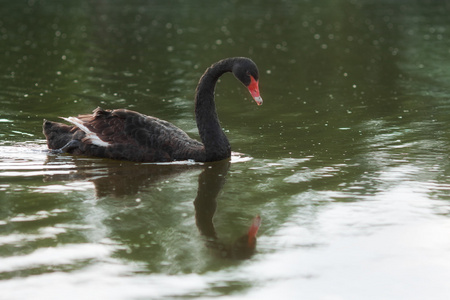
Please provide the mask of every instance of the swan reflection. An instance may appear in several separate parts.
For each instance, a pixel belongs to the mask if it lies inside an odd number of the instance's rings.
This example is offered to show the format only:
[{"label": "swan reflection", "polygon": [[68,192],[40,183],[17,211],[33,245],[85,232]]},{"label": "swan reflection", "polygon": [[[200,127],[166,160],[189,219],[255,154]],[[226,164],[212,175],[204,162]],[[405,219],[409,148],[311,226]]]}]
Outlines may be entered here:
[{"label": "swan reflection", "polygon": [[[112,239],[122,241],[127,245],[131,240],[135,244],[143,243],[142,238],[150,230],[159,230],[163,228],[173,227],[165,235],[174,234],[175,236],[180,233],[173,232],[174,226],[181,226],[177,224],[176,215],[182,202],[187,203],[181,199],[169,199],[175,190],[169,189],[170,194],[158,196],[160,192],[161,183],[172,183],[179,190],[185,187],[177,187],[177,180],[191,180],[193,172],[201,171],[198,177],[198,190],[194,201],[195,215],[195,223],[202,237],[200,241],[216,256],[228,259],[248,259],[254,254],[256,247],[256,236],[262,219],[258,215],[249,223],[250,227],[242,230],[243,234],[230,243],[225,242],[218,236],[213,220],[216,211],[218,196],[225,183],[230,164],[228,160],[205,164],[137,164],[129,162],[118,162],[114,161],[74,159],[73,161],[76,165],[75,172],[46,176],[45,181],[64,181],[85,180],[90,182],[94,185],[96,198],[101,201],[95,205],[106,205],[110,215],[106,220],[108,231],[112,232]],[[132,230],[127,230],[122,227],[125,223],[121,224],[110,219],[129,219],[133,215],[132,221],[125,225],[135,228]],[[121,207],[136,207],[134,212],[113,211],[110,206]],[[151,241],[151,245],[145,245],[148,249],[150,256],[150,249],[160,242],[161,238],[153,238],[157,240]],[[152,195],[152,203],[146,202],[146,195]],[[146,206],[139,208],[141,204]],[[192,187],[192,183],[188,187]]]},{"label": "swan reflection", "polygon": [[221,162],[213,163],[208,165],[199,176],[198,185],[198,192],[194,203],[196,215],[196,223],[199,230],[206,239],[206,246],[220,256],[225,258],[238,259],[248,259],[254,254],[256,247],[256,235],[261,223],[261,219],[259,215],[254,218],[247,232],[231,243],[224,243],[217,235],[213,221],[213,219],[217,206],[217,198],[219,193],[224,185],[226,176],[229,168],[229,162]]}]

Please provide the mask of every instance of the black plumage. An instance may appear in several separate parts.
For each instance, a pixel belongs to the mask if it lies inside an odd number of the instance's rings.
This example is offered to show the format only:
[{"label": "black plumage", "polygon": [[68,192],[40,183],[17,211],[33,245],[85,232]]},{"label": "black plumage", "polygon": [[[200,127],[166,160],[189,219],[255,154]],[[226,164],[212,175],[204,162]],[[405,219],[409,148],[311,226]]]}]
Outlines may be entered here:
[{"label": "black plumage", "polygon": [[214,64],[205,71],[197,86],[195,101],[195,111],[197,124],[202,143],[191,138],[183,131],[169,122],[126,109],[104,110],[100,108],[95,109],[92,114],[66,118],[74,126],[44,120],[43,131],[47,139],[48,148],[57,152],[124,160],[147,162],[162,162],[178,160],[213,161],[225,159],[231,157],[231,148],[228,140],[221,128],[217,115],[214,99],[214,91],[218,78],[227,72],[231,72],[248,88],[258,105],[262,104],[262,100],[259,95],[258,82],[258,70],[256,66],[249,58],[227,58]]}]

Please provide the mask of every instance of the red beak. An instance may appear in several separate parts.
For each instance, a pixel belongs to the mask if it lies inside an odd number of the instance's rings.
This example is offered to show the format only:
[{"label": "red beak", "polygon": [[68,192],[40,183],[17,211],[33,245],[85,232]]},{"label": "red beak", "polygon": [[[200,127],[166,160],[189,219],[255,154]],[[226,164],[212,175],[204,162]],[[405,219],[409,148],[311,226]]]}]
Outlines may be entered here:
[{"label": "red beak", "polygon": [[258,84],[258,81],[253,78],[255,77],[251,76],[250,75],[251,80],[250,85],[249,83],[248,89],[251,95],[257,104],[258,105],[262,105],[263,101],[260,95]]}]

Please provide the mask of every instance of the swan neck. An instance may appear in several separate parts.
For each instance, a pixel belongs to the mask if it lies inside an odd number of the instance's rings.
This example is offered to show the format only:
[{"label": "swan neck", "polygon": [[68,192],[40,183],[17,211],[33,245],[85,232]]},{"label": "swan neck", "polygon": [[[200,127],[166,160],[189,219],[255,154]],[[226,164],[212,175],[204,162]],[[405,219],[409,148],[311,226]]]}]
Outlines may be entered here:
[{"label": "swan neck", "polygon": [[222,60],[207,69],[199,81],[196,92],[195,103],[195,112],[197,125],[201,139],[204,145],[205,151],[206,161],[222,160],[231,156],[231,150],[229,142],[220,125],[216,110],[214,92],[218,80],[224,73],[233,71],[232,70],[233,63],[229,60]]}]

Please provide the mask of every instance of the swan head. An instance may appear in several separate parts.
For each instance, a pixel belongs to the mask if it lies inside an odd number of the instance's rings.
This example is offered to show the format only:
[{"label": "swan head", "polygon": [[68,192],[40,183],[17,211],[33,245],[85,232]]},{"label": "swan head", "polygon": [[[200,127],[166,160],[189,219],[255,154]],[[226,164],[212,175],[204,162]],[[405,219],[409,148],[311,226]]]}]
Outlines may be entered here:
[{"label": "swan head", "polygon": [[259,74],[258,69],[255,63],[251,60],[247,58],[238,58],[235,63],[233,67],[232,71],[235,77],[245,85],[248,89],[251,95],[257,104],[258,105],[262,105],[263,101],[260,95],[258,83],[259,83]]}]

